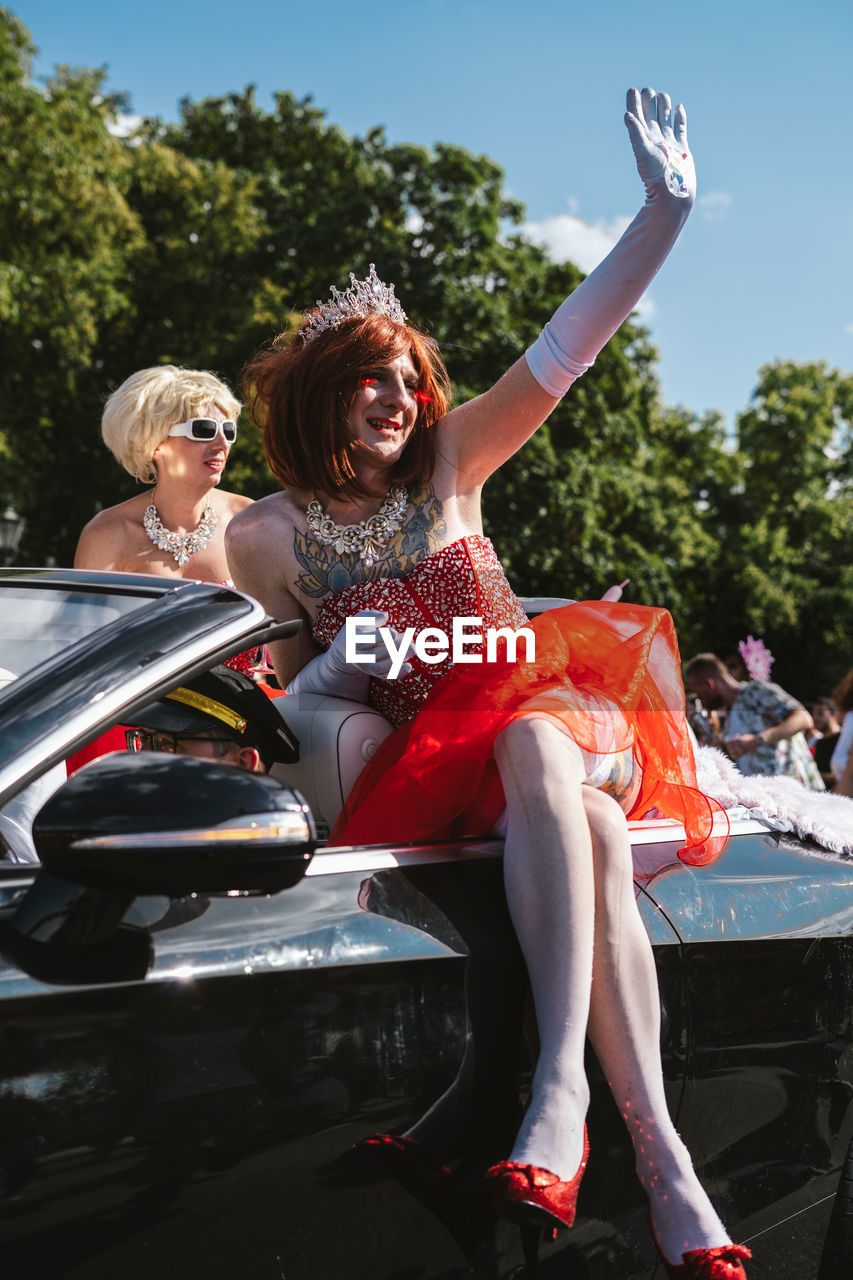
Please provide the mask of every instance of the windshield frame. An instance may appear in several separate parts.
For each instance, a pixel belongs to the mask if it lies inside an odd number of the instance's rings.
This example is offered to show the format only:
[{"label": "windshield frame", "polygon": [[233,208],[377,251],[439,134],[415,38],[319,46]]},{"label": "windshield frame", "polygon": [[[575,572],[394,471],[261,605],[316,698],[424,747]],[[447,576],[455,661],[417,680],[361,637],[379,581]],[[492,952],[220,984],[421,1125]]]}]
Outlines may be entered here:
[{"label": "windshield frame", "polygon": [[55,575],[0,574],[0,609],[4,586],[32,585],[34,589],[145,596],[140,607],[98,628],[22,674],[0,691],[0,808],[30,782],[92,740],[99,733],[142,708],[165,690],[252,644],[260,642],[273,624],[256,600],[232,588],[192,581],[177,582],[134,575],[112,575],[64,571]]}]

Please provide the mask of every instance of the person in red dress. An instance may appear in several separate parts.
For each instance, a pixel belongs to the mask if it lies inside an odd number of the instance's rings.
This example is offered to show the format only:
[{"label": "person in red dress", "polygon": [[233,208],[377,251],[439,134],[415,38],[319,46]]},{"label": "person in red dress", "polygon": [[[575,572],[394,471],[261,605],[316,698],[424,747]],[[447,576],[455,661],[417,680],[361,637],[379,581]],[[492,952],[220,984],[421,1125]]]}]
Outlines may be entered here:
[{"label": "person in red dress", "polygon": [[[502,833],[507,900],[529,973],[541,1044],[527,1111],[509,1157],[486,1175],[498,1207],[571,1226],[586,1157],[584,1043],[588,1034],[634,1142],[658,1246],[671,1276],[742,1279],[747,1249],[733,1245],[701,1185],[666,1107],[659,1050],[659,998],[652,951],[635,902],[626,816],[655,808],[685,823],[685,861],[707,863],[725,840],[713,832],[713,804],[697,791],[673,623],[664,610],[610,602],[577,603],[527,622],[481,524],[480,495],[486,478],[524,444],[635,306],[672,247],[694,202],[695,180],[683,109],[663,94],[631,89],[625,119],[646,196],[643,207],[612,252],[557,311],[532,347],[484,395],[450,410],[447,375],[432,341],[410,326],[392,287],[370,273],[307,312],[297,335],[284,334],[246,370],[269,464],[284,488],[233,517],[225,544],[233,578],[278,618],[305,621],[297,636],[272,647],[276,673],[288,693],[323,692],[374,703],[398,726],[360,777],[331,836],[331,844]],[[462,618],[481,621],[484,638],[454,649],[451,639]]]}]

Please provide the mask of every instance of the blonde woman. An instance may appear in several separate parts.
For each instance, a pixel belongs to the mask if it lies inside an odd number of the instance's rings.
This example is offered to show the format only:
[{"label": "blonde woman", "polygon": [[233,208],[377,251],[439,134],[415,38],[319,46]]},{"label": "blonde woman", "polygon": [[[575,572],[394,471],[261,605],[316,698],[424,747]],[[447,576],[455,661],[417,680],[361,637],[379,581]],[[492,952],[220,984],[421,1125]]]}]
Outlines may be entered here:
[{"label": "blonde woman", "polygon": [[74,567],[153,574],[158,576],[224,582],[229,578],[223,536],[232,517],[251,503],[249,498],[222,490],[220,485],[236,431],[240,404],[228,387],[212,373],[168,365],[136,371],[108,398],[102,419],[102,432],[105,443],[125,470],[150,489],[99,513],[84,527],[77,546]]}]

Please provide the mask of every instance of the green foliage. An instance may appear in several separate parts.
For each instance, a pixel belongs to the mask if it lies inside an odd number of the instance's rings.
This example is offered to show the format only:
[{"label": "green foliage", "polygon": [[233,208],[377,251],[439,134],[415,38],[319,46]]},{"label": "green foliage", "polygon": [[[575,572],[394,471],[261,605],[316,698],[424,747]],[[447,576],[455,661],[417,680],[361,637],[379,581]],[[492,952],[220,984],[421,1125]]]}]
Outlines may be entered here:
[{"label": "green foliage", "polygon": [[[246,359],[297,320],[302,308],[374,261],[384,278],[394,280],[413,321],[437,337],[460,401],[482,392],[525,350],[543,322],[583,277],[511,231],[524,219],[523,205],[507,198],[499,165],[452,145],[390,145],[380,127],[351,139],[308,100],[281,91],[269,111],[258,105],[253,88],[200,102],[184,100],[178,125],[150,119],[129,139],[110,132],[124,101],[103,94],[104,71],[59,67],[43,91],[30,84],[31,38],[15,16],[0,8],[0,340],[4,416],[0,427],[1,501],[12,499],[29,521],[22,558],[70,563],[79,530],[96,508],[118,501],[136,489],[101,444],[99,425],[103,401],[113,388],[139,367],[170,362],[213,369],[237,389]],[[519,592],[597,598],[611,582],[630,576],[627,598],[672,609],[686,655],[702,648],[728,649],[749,632],[762,635],[778,659],[773,675],[803,697],[824,691],[852,664],[853,602],[853,377],[819,364],[776,363],[762,368],[753,401],[738,420],[736,445],[726,438],[721,418],[663,406],[656,371],[657,353],[641,326],[627,322],[534,438],[486,485],[485,522]],[[228,486],[256,497],[274,488],[254,429],[243,429],[229,461]]]},{"label": "green foliage", "polygon": [[126,149],[108,130],[122,103],[101,94],[104,72],[59,68],[42,92],[26,83],[32,45],[17,19],[0,10],[0,120],[5,144],[0,159],[0,382],[4,412],[0,439],[13,461],[4,471],[4,486],[28,521],[30,544],[40,556],[69,547],[81,526],[68,492],[89,483],[104,471],[102,446],[96,451],[77,439],[79,406],[90,400],[93,386],[100,386],[101,341],[104,332],[126,321],[133,305],[126,278],[126,262],[142,243],[139,220],[124,198],[129,175]]},{"label": "green foliage", "polygon": [[[762,367],[752,405],[737,418],[738,447],[743,463],[742,490],[732,495],[731,541],[726,547],[728,618],[737,620],[738,634],[761,634],[777,659],[772,675],[784,685],[788,682],[809,697],[828,691],[853,663],[853,476],[851,472],[851,427],[853,423],[853,376],[828,368],[825,362],[805,363],[778,361]],[[731,622],[717,634],[732,634]]]}]

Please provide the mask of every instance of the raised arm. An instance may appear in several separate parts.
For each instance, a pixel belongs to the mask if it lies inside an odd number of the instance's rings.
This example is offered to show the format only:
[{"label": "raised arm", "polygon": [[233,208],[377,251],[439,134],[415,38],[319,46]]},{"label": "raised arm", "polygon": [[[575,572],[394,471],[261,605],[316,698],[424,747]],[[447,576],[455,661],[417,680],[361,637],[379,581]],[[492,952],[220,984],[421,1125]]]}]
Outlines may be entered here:
[{"label": "raised arm", "polygon": [[441,424],[445,443],[454,455],[461,482],[480,483],[528,440],[575,380],[589,368],[600,350],[633,310],[671,250],[692,207],[696,188],[693,162],[687,145],[686,114],[680,103],[673,112],[668,95],[648,89],[628,91],[625,119],[646,198],[644,205],[612,251],[559,308],[527,352],[488,392],[453,411]]}]

